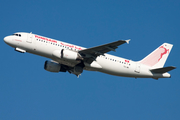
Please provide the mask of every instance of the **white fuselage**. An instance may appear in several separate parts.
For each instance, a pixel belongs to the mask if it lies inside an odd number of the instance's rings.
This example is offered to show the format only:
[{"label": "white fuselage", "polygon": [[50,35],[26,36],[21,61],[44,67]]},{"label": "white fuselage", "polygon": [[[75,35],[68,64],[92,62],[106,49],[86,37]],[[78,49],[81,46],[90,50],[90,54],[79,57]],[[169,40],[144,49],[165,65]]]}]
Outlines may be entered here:
[{"label": "white fuselage", "polygon": [[[14,35],[5,37],[4,40],[7,44],[13,47],[18,51],[23,52],[27,52],[45,57],[49,58],[60,63],[61,64],[73,67],[74,66],[79,62],[77,61],[70,60],[64,59],[60,59],[53,56],[53,52],[56,50],[66,49],[77,52],[87,48],[85,48],[71,44],[60,41],[45,37],[37,35],[30,33],[18,33],[22,35],[20,36],[16,36]],[[85,63],[84,62],[85,65],[84,70],[97,71],[113,75],[120,76],[128,77],[143,78],[162,78],[169,77],[171,76],[167,73],[161,74],[154,74],[148,69],[152,68],[143,64],[119,57],[108,54],[104,54],[97,57],[91,64]]]}]

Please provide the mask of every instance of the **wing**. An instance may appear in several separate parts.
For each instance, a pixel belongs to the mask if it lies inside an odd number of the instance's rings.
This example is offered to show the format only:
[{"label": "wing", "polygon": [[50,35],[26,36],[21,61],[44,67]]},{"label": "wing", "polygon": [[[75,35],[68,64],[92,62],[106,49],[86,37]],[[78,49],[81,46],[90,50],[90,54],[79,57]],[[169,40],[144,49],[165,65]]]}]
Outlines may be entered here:
[{"label": "wing", "polygon": [[110,43],[94,47],[86,49],[79,51],[79,54],[83,57],[85,62],[90,63],[94,60],[95,60],[97,56],[101,55],[105,55],[103,54],[106,53],[110,51],[115,51],[116,48],[118,48],[118,46],[123,44],[125,43],[129,43],[130,40],[120,40]]}]

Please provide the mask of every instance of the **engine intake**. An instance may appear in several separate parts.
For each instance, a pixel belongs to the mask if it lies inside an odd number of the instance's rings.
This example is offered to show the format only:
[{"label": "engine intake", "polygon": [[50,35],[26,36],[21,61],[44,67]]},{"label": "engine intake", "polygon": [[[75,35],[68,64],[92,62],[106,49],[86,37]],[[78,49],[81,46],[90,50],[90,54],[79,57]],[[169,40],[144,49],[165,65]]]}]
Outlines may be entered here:
[{"label": "engine intake", "polygon": [[66,69],[62,67],[62,65],[53,61],[45,61],[44,68],[46,70],[50,72],[66,72]]}]

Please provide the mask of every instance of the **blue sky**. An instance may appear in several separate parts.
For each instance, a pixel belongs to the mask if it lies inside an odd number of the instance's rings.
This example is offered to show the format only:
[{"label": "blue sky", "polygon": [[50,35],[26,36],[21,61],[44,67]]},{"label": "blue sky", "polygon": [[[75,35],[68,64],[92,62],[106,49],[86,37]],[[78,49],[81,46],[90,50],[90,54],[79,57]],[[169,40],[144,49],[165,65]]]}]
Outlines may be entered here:
[{"label": "blue sky", "polygon": [[[0,28],[1,45],[0,50],[1,56],[0,93],[0,120],[33,120],[31,119],[55,120],[63,119],[68,120],[97,120],[101,119],[108,120],[117,120],[121,119],[130,120],[134,119],[143,120],[158,120],[160,119],[167,120],[171,119],[176,120],[180,120],[180,79],[179,75],[180,61],[179,48],[180,14],[180,1],[176,0],[144,0],[138,1],[134,0],[130,1],[124,0],[120,1],[104,0],[93,0],[89,1],[83,0],[53,0],[49,1],[45,0],[33,0],[29,1],[21,0],[1,0],[0,9]],[[84,71],[80,78],[76,78],[76,76],[68,73],[51,73],[43,70],[44,61],[49,59],[27,53],[23,54],[13,51],[15,50],[4,43],[3,38],[16,32],[32,32],[44,36],[67,42],[85,47],[91,47],[107,43],[121,39],[131,39],[130,44],[124,44],[117,49],[116,52],[109,52],[112,54],[137,61],[143,58],[163,43],[166,42],[174,45],[165,66],[177,66],[176,70],[170,71],[172,78],[155,80],[151,79],[141,79],[127,78],[108,75],[103,73]]]}]

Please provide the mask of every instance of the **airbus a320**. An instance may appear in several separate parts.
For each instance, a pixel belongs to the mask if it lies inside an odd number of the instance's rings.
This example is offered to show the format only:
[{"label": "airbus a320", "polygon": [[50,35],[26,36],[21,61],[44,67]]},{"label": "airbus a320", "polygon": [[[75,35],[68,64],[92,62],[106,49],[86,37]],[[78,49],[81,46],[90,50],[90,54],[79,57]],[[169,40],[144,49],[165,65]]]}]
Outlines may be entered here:
[{"label": "airbus a320", "polygon": [[139,61],[134,61],[127,59],[108,54],[106,53],[110,51],[115,51],[119,46],[125,43],[129,43],[130,40],[120,40],[110,43],[90,48],[86,48],[53,39],[34,34],[30,33],[21,32],[17,32],[4,38],[4,42],[15,49],[17,51],[23,53],[27,52],[30,53],[52,59],[51,60],[47,60],[44,65],[44,69],[51,72],[67,72],[74,74],[79,77],[82,74],[83,70],[93,71],[97,71],[108,74],[112,75],[125,77],[142,78],[151,78],[155,79],[164,78],[169,78],[172,76],[167,72],[177,68],[173,66],[164,67],[164,65],[173,46],[173,45],[168,43],[164,43],[143,59]]}]

